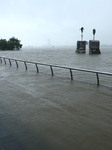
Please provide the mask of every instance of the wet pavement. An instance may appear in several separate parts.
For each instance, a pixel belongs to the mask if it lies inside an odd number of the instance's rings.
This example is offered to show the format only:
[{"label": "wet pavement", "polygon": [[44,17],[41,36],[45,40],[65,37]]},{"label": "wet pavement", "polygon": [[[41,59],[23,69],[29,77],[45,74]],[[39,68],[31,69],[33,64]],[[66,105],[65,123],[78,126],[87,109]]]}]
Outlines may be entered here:
[{"label": "wet pavement", "polygon": [[2,126],[0,126],[0,150],[23,150],[23,149],[20,145],[15,139],[14,137],[10,135],[10,134],[7,130],[7,129]]},{"label": "wet pavement", "polygon": [[[111,139],[112,139],[111,128],[111,110],[110,108],[112,104],[112,93],[110,88],[98,87],[95,85],[88,84],[75,81],[71,81],[68,79],[61,77],[52,76],[48,74],[42,73],[37,74],[36,71],[27,71],[20,69],[17,70],[15,67],[11,67],[2,65],[0,67],[0,133],[0,150],[45,150],[49,149],[56,150],[60,150],[62,149],[69,150],[67,149],[74,150],[75,147],[80,150],[89,149],[93,150],[94,149],[99,150],[104,149],[108,150],[112,148]],[[88,140],[84,142],[85,138],[84,133],[88,139]],[[90,141],[89,136],[95,137]],[[92,131],[94,126],[94,132]],[[89,144],[85,143],[89,141]],[[103,129],[106,128],[106,131]],[[99,140],[99,143],[96,142]]]}]

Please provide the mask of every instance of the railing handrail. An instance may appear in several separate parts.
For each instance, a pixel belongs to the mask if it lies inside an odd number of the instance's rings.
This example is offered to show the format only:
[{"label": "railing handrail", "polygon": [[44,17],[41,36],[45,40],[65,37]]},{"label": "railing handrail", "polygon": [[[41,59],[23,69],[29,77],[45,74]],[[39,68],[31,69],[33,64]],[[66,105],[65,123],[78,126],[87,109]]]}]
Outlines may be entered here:
[{"label": "railing handrail", "polygon": [[2,57],[0,55],[0,58],[3,58],[10,60],[9,59],[11,60],[23,62],[35,64],[46,66],[50,66],[59,68],[68,69],[80,71],[88,72],[101,74],[108,75],[112,75],[112,73],[108,72],[95,71],[95,70],[84,69],[71,67],[63,66],[56,65],[43,63],[36,62],[24,60],[12,58],[2,56]]},{"label": "railing handrail", "polygon": [[10,62],[10,66],[11,64],[11,60],[14,60],[16,63],[18,69],[18,63],[16,62],[23,62],[25,65],[26,70],[27,70],[27,66],[26,63],[28,63],[35,64],[37,69],[37,72],[39,72],[38,67],[37,65],[48,66],[51,68],[52,77],[54,75],[53,70],[53,68],[51,67],[66,69],[70,70],[71,80],[73,80],[73,77],[72,70],[80,71],[85,72],[95,73],[97,77],[97,85],[99,85],[99,76],[98,75],[100,74],[112,76],[112,73],[106,72],[97,71],[93,70],[84,69],[71,67],[63,66],[56,65],[50,64],[42,63],[31,61],[24,60],[12,58],[1,56],[0,55],[0,59],[3,58],[5,62],[6,65],[6,63],[5,59],[8,59]]}]

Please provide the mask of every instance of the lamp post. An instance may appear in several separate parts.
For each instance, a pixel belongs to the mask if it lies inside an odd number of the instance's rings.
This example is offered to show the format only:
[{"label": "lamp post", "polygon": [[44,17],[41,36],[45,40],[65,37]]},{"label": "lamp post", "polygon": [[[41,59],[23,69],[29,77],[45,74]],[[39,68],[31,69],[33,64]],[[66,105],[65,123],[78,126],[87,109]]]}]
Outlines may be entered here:
[{"label": "lamp post", "polygon": [[84,28],[82,26],[80,30],[81,30],[81,41],[83,41],[83,32]]},{"label": "lamp post", "polygon": [[96,31],[97,30],[93,29],[93,40],[95,40],[95,35]]}]

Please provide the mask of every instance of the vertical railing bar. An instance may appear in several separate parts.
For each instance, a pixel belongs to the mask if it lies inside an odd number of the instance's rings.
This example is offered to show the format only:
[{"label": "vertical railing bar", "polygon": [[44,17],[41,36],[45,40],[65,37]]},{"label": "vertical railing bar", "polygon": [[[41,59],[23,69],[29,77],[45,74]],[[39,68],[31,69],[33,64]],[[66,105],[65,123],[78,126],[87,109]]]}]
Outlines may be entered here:
[{"label": "vertical railing bar", "polygon": [[18,64],[17,60],[15,60],[17,68],[18,68]]},{"label": "vertical railing bar", "polygon": [[96,73],[97,81],[97,86],[99,86],[99,75],[100,74]]},{"label": "vertical railing bar", "polygon": [[9,61],[10,67],[12,65],[11,62],[10,58]]},{"label": "vertical railing bar", "polygon": [[6,59],[4,58],[3,57],[5,64],[6,66]]},{"label": "vertical railing bar", "polygon": [[37,63],[35,63],[36,69],[37,69],[37,73],[39,73],[39,69]]},{"label": "vertical railing bar", "polygon": [[52,76],[54,76],[53,69],[51,65],[50,66]]},{"label": "vertical railing bar", "polygon": [[70,69],[71,80],[73,80],[73,78],[72,69]]},{"label": "vertical railing bar", "polygon": [[2,58],[0,56],[0,60],[2,64]]},{"label": "vertical railing bar", "polygon": [[26,61],[24,61],[25,68],[27,71],[27,66]]}]

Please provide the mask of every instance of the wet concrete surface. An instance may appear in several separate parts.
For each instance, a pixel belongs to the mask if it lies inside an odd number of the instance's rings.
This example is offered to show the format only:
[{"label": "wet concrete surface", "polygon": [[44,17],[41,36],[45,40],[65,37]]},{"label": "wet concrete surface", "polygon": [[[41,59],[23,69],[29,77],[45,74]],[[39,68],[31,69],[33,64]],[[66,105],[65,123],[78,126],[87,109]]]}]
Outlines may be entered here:
[{"label": "wet concrete surface", "polygon": [[10,135],[6,128],[5,128],[2,126],[0,126],[0,150],[23,150],[23,149],[20,145],[15,139],[14,137]]},{"label": "wet concrete surface", "polygon": [[[85,149],[94,149],[98,150],[103,149],[109,150],[112,146],[111,141],[112,136],[111,135],[111,112],[110,108],[112,104],[112,94],[110,88],[100,87],[93,85],[71,81],[68,79],[57,77],[42,73],[36,74],[36,71],[31,71],[17,70],[13,67],[11,68],[8,66],[0,66],[0,130],[0,150],[38,150],[45,150],[50,149],[54,150],[69,149],[74,150],[75,147],[80,150]],[[91,134],[96,136],[90,141],[88,138],[89,144],[84,141],[85,137],[83,137],[82,133],[89,137]],[[90,132],[93,128],[95,125],[94,132]],[[103,129],[105,125],[107,132]],[[98,144],[97,142],[100,136],[101,140],[100,139]],[[105,117],[101,115],[105,112]],[[87,114],[84,113],[88,110]],[[109,123],[107,125],[105,121]],[[103,120],[105,122],[100,122]]]}]

